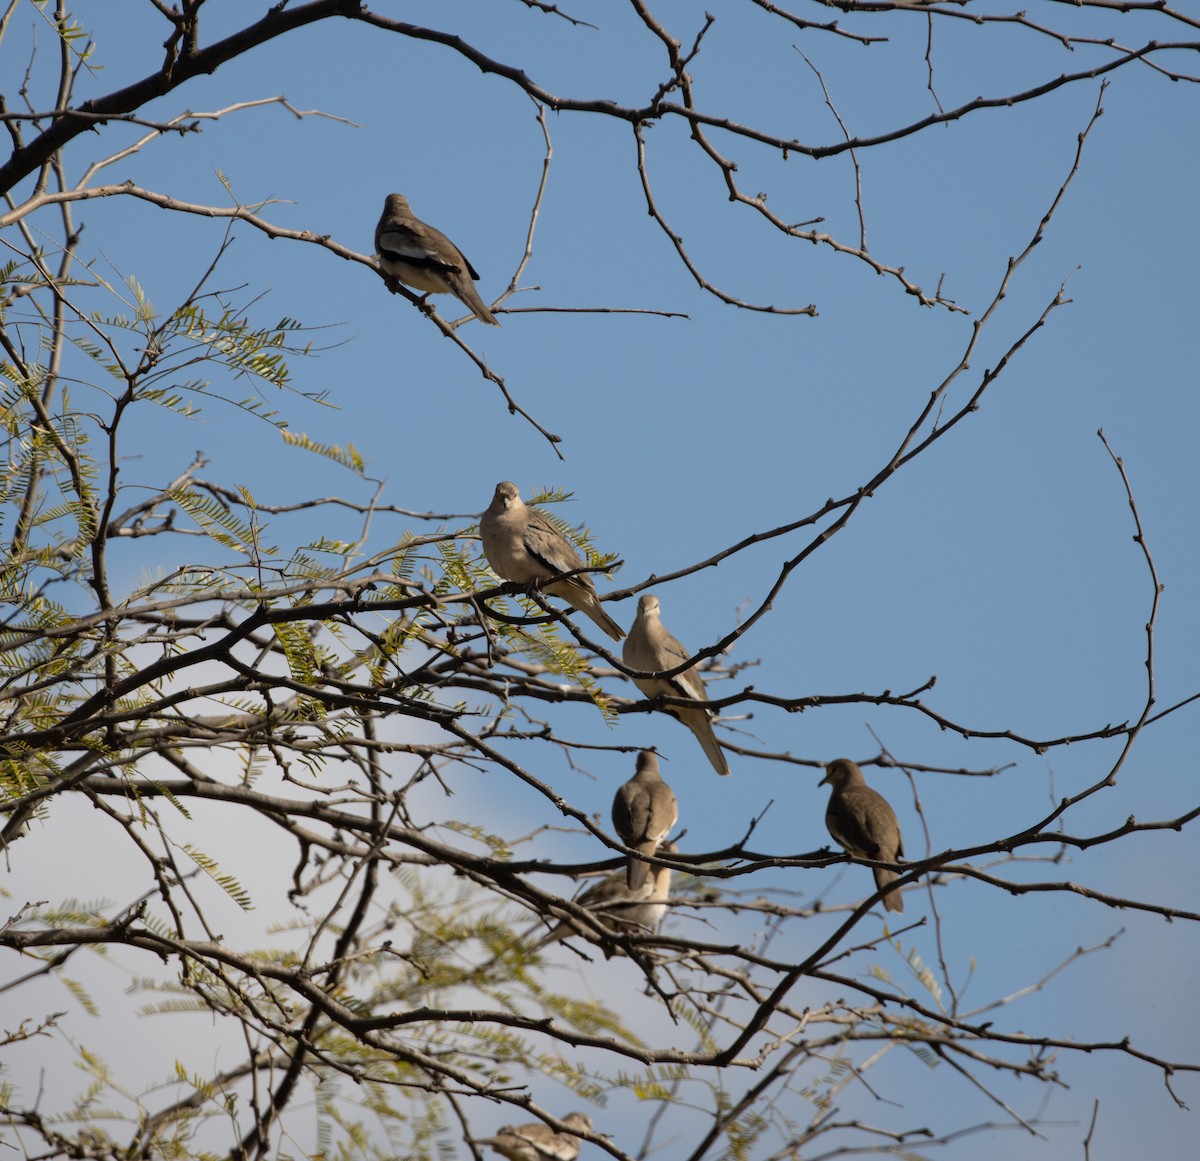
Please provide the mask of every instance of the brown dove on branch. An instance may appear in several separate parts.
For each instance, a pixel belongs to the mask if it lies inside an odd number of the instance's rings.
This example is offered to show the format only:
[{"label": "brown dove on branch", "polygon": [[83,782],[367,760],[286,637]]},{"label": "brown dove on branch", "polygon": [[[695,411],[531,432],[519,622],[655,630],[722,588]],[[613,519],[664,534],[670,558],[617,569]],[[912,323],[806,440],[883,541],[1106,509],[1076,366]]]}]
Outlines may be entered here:
[{"label": "brown dove on branch", "polygon": [[[572,1133],[558,1133],[545,1124],[539,1122],[515,1126],[503,1126],[494,1137],[476,1140],[476,1144],[490,1145],[493,1150],[511,1161],[575,1161],[580,1151],[581,1140]],[[563,1123],[577,1130],[592,1131],[592,1120],[587,1114],[574,1112],[563,1118]]]},{"label": "brown dove on branch", "polygon": [[[691,655],[661,624],[659,598],[649,594],[640,596],[636,618],[623,647],[623,660],[630,669],[653,672],[662,672],[674,669]],[[705,706],[694,707],[667,706],[663,708],[689,728],[697,738],[715,770],[723,776],[730,773],[726,758],[714,735],[710,710]],[[662,696],[686,697],[705,704],[708,700],[703,681],[693,665],[670,678],[633,678],[634,683],[646,698],[653,700]]]},{"label": "brown dove on branch", "polygon": [[404,196],[394,193],[387,196],[383,212],[375,231],[375,246],[379,256],[379,267],[385,275],[427,293],[448,293],[454,295],[481,321],[496,326],[500,325],[473,286],[479,276],[461,251],[441,232],[416,218]]},{"label": "brown dove on branch", "polygon": [[515,484],[506,481],[497,484],[491,504],[481,517],[480,530],[484,553],[493,571],[503,579],[521,584],[539,583],[545,591],[566,601],[571,607],[587,616],[611,638],[620,641],[625,633],[602,608],[590,575],[584,572],[556,582],[551,578],[586,567],[585,563],[567,539],[542,512],[523,503]]},{"label": "brown dove on branch", "polygon": [[[616,911],[614,918],[615,926],[631,934],[657,934],[668,910],[673,872],[670,867],[653,867],[642,889],[649,883],[649,890],[642,903]],[[677,853],[676,843],[668,841],[662,843],[656,854],[668,857]]]},{"label": "brown dove on branch", "polygon": [[[895,812],[885,798],[867,785],[860,767],[849,759],[838,759],[826,765],[826,774],[819,785],[831,784],[831,794],[825,817],[828,830],[833,839],[852,856],[881,862],[896,863],[903,857],[902,838]],[[877,888],[882,890],[899,877],[897,872],[883,868],[872,868]],[[903,912],[903,899],[897,890],[883,896],[884,908],[898,913]]]},{"label": "brown dove on branch", "polygon": [[[662,779],[656,755],[649,751],[641,751],[637,758],[635,775],[618,788],[612,804],[612,819],[614,828],[624,844],[652,857],[679,817],[676,797],[670,786]],[[646,880],[648,865],[641,860],[630,856],[627,869],[627,886],[632,890],[639,889]]]},{"label": "brown dove on branch", "polygon": [[[593,913],[605,926],[631,934],[655,934],[662,923],[669,903],[672,871],[669,867],[654,867],[638,889],[630,889],[627,884],[627,871],[623,869],[610,873],[585,890],[574,902]],[[550,943],[582,932],[583,923],[560,922],[531,949],[535,951]],[[676,853],[675,843],[663,842],[657,853],[666,857]]]}]

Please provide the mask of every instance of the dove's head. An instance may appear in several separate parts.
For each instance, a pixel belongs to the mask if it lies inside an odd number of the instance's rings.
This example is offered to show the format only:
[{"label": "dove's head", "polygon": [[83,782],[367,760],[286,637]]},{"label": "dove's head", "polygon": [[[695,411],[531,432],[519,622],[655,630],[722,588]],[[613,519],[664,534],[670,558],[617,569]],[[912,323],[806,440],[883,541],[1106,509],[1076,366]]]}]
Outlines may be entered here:
[{"label": "dove's head", "polygon": [[636,762],[636,774],[651,773],[657,773],[659,769],[659,763],[656,755],[652,751],[644,750],[639,752]]},{"label": "dove's head", "polygon": [[850,759],[840,758],[831,762],[825,767],[826,773],[819,785],[829,784],[836,791],[851,786],[866,783],[860,767]]},{"label": "dove's head", "polygon": [[389,216],[411,216],[411,209],[407,200],[404,196],[398,193],[388,194],[385,200],[384,213]]},{"label": "dove's head", "polygon": [[497,484],[494,495],[493,504],[504,511],[520,505],[519,491],[516,485],[510,481],[504,481]]},{"label": "dove's head", "polygon": [[660,603],[657,597],[651,594],[644,594],[639,598],[638,607],[638,617],[655,617],[659,615],[660,611]]},{"label": "dove's head", "polygon": [[587,1131],[591,1131],[593,1127],[592,1121],[589,1115],[578,1112],[574,1112],[563,1118],[563,1123],[577,1130],[581,1129]]}]

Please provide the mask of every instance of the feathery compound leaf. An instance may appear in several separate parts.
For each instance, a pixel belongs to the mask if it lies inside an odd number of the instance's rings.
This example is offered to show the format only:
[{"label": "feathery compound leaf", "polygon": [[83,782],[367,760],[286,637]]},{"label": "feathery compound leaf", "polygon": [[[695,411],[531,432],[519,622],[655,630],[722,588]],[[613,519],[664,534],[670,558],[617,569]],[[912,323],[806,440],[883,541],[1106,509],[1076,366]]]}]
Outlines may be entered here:
[{"label": "feathery compound leaf", "polygon": [[218,317],[211,317],[194,301],[180,308],[172,317],[171,324],[177,332],[206,348],[210,356],[234,372],[235,378],[245,376],[261,380],[280,389],[289,385],[290,372],[284,354],[307,354],[311,345],[293,346],[288,341],[291,333],[299,329],[292,320],[284,319],[279,325],[269,328],[256,328],[236,312],[228,310]]},{"label": "feathery compound leaf", "polygon": [[255,548],[267,555],[273,555],[276,549],[259,547],[254,527],[235,516],[230,508],[213,496],[199,494],[191,490],[173,490],[166,491],[165,495],[187,513],[212,539],[226,547],[246,551]]},{"label": "feathery compound leaf", "polygon": [[254,910],[254,905],[249,894],[240,884],[235,877],[220,873],[216,862],[190,843],[183,845],[182,850],[202,870],[244,911]]},{"label": "feathery compound leaf", "polygon": [[192,819],[192,814],[169,787],[154,778],[147,778],[148,785],[161,795],[186,819]]},{"label": "feathery compound leaf", "polygon": [[72,978],[60,973],[55,973],[58,979],[85,1011],[93,1017],[100,1017],[100,1010],[85,987]]},{"label": "feathery compound leaf", "polygon": [[126,283],[129,287],[134,297],[138,322],[145,323],[152,322],[156,315],[152,304],[135,276],[131,275],[126,278]]},{"label": "feathery compound leaf", "polygon": [[200,415],[203,410],[182,392],[199,393],[204,384],[199,381],[188,383],[176,384],[167,388],[150,387],[144,386],[137,390],[136,397],[156,404],[179,415],[190,418]]},{"label": "feathery compound leaf", "polygon": [[[288,577],[308,580],[331,579],[339,574],[328,566],[319,565],[313,560],[301,552],[294,555],[288,569]],[[344,557],[360,556],[361,543],[327,539],[323,537],[306,545],[305,550]]]},{"label": "feathery compound leaf", "polygon": [[415,574],[417,566],[417,560],[411,546],[415,538],[411,532],[406,532],[390,562],[389,566],[392,573],[398,580],[410,582]]},{"label": "feathery compound leaf", "polygon": [[440,595],[450,592],[468,592],[476,586],[478,573],[471,568],[466,554],[455,540],[450,539],[437,542],[435,547],[441,559],[443,575],[435,585],[435,594]]},{"label": "feathery compound leaf", "polygon": [[619,559],[619,553],[601,553],[593,545],[589,529],[582,525],[570,525],[551,510],[540,506],[545,503],[555,503],[567,501],[573,498],[573,493],[560,490],[540,489],[529,502],[530,506],[538,506],[542,515],[553,524],[565,538],[581,551],[590,567],[605,567]]},{"label": "feathery compound leaf", "polygon": [[909,966],[915,977],[935,1001],[940,1008],[944,1010],[942,990],[932,970],[914,949],[906,957]]},{"label": "feathery compound leaf", "polygon": [[[548,669],[568,676],[580,686],[596,706],[610,726],[616,725],[618,715],[611,700],[601,689],[592,676],[588,663],[575,645],[560,638],[557,624],[548,623],[536,627],[536,634],[529,628],[506,626],[506,630],[513,630],[511,636],[524,642],[528,650]],[[532,601],[523,597],[517,597],[529,616],[544,616],[543,610]]]},{"label": "feathery compound leaf", "polygon": [[280,433],[285,442],[291,446],[314,453],[341,465],[361,476],[365,474],[365,465],[361,455],[353,444],[342,445],[321,443],[313,440],[305,434],[282,429]]}]

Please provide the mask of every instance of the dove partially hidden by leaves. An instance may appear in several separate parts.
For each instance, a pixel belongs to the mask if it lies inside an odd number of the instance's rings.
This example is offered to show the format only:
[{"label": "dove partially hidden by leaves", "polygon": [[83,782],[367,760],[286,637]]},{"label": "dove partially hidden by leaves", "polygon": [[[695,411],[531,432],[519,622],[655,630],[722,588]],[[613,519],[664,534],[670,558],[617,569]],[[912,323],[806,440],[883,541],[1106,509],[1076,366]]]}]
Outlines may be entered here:
[{"label": "dove partially hidden by leaves", "polygon": [[[651,672],[668,672],[685,661],[691,655],[661,623],[659,599],[649,593],[640,596],[636,618],[623,647],[623,660],[630,669]],[[714,769],[723,776],[730,773],[726,758],[713,732],[711,711],[707,706],[685,707],[671,705],[662,707],[689,728],[697,738]],[[708,700],[703,681],[693,665],[670,678],[634,677],[633,682],[645,697],[652,700],[662,696],[687,697],[704,704]]]},{"label": "dove partially hidden by leaves", "polygon": [[558,581],[553,578],[585,567],[585,562],[563,534],[544,513],[523,503],[515,483],[504,481],[497,485],[490,506],[481,516],[480,531],[484,553],[493,571],[503,579],[521,584],[540,584],[543,590],[566,601],[571,607],[587,616],[613,640],[621,640],[626,634],[602,607],[590,575],[582,572]]},{"label": "dove partially hidden by leaves", "polygon": [[[830,784],[831,792],[825,818],[828,831],[835,841],[852,856],[887,863],[898,863],[903,856],[902,838],[896,814],[884,797],[867,785],[860,766],[848,759],[838,759],[826,765],[826,774],[819,785]],[[899,877],[898,872],[877,867],[872,869],[877,888],[882,890]],[[899,913],[903,912],[903,898],[898,890],[883,895],[885,909]]]},{"label": "dove partially hidden by leaves", "polygon": [[[668,867],[653,867],[638,889],[629,889],[627,882],[627,871],[622,869],[610,873],[585,890],[574,902],[593,913],[605,926],[627,934],[655,934],[665,917],[670,897],[672,870]],[[552,942],[579,934],[586,926],[581,922],[573,924],[563,921],[558,924],[532,948],[537,950]],[[677,849],[674,843],[664,842],[659,848],[658,855],[671,856]]]},{"label": "dove partially hidden by leaves", "polygon": [[440,231],[416,218],[404,195],[394,193],[387,196],[382,215],[375,229],[375,244],[381,270],[388,277],[427,293],[446,293],[454,295],[482,322],[499,326],[498,321],[473,286],[479,275],[459,249]]},{"label": "dove partially hidden by leaves", "polygon": [[[496,1152],[511,1161],[574,1161],[580,1153],[581,1139],[572,1133],[558,1133],[542,1122],[515,1126],[503,1126],[493,1137],[476,1140],[476,1144],[489,1146]],[[591,1119],[586,1113],[572,1112],[562,1119],[565,1124],[576,1130],[591,1131],[593,1127]]]},{"label": "dove partially hidden by leaves", "polygon": [[[612,819],[615,831],[626,846],[637,849],[641,854],[652,857],[677,821],[678,809],[676,797],[670,786],[662,779],[657,756],[648,750],[638,753],[635,775],[618,788],[612,804]],[[648,865],[640,859],[631,856],[628,860],[626,884],[632,891],[641,888],[647,877]]]}]

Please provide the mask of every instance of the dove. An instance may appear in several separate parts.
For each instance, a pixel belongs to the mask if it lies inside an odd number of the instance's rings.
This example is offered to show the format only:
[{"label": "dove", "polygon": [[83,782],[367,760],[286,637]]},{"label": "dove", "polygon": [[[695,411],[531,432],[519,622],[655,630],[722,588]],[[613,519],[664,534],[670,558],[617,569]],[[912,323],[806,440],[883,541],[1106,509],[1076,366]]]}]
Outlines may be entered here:
[{"label": "dove", "polygon": [[567,539],[542,512],[523,503],[515,484],[505,481],[497,485],[490,505],[482,515],[479,528],[485,556],[493,571],[503,579],[521,584],[539,583],[545,591],[566,601],[571,607],[587,616],[614,640],[620,641],[626,634],[602,608],[590,575],[582,572],[563,580],[553,581],[554,577],[583,568],[585,563]]},{"label": "dove", "polygon": [[448,293],[454,295],[482,322],[498,326],[499,322],[482,300],[473,284],[480,277],[461,251],[441,232],[416,218],[404,195],[394,193],[387,196],[382,215],[375,229],[375,246],[379,256],[379,267],[385,275],[427,293]]},{"label": "dove", "polygon": [[[646,892],[641,902],[611,909],[612,925],[631,934],[654,934],[658,932],[668,908],[673,871],[668,867],[654,867],[640,890]],[[676,845],[669,841],[661,844],[657,854],[668,857],[677,853]]]},{"label": "dove", "polygon": [[[635,775],[617,789],[612,806],[612,819],[614,828],[624,844],[652,857],[678,819],[678,809],[675,793],[661,777],[657,756],[649,751],[641,751],[637,758]],[[648,867],[641,859],[629,857],[626,882],[631,891],[640,889],[646,879]]]},{"label": "dove", "polygon": [[[649,593],[640,596],[636,618],[623,647],[623,660],[630,669],[652,672],[662,672],[674,669],[691,655],[661,624],[659,599]],[[697,738],[717,773],[725,776],[730,773],[727,761],[713,731],[710,710],[705,706],[692,707],[666,706],[665,710],[687,726]],[[698,702],[708,702],[704,683],[693,665],[670,678],[632,678],[633,682],[646,698],[653,700],[662,696],[688,697]]]},{"label": "dove", "polygon": [[[885,798],[867,785],[860,767],[849,759],[838,759],[826,765],[826,774],[819,785],[830,784],[831,792],[825,818],[827,828],[834,840],[852,856],[887,863],[897,863],[903,856],[902,840],[897,817]],[[897,872],[883,868],[872,868],[877,888],[882,890],[899,877]],[[897,890],[883,896],[884,908],[898,913],[903,912],[903,899]]]},{"label": "dove", "polygon": [[[637,890],[631,890],[626,883],[627,871],[622,869],[610,873],[585,890],[574,902],[594,913],[603,924],[618,931],[634,934],[656,934],[666,913],[670,895],[672,872],[669,867],[654,867]],[[580,933],[580,925],[560,921],[532,949],[537,950],[552,942]],[[669,856],[677,852],[675,843],[665,842],[659,848],[659,855]]]},{"label": "dove", "polygon": [[[503,1126],[493,1137],[476,1140],[476,1144],[487,1145],[510,1161],[575,1161],[580,1151],[581,1140],[572,1133],[558,1133],[545,1124],[539,1122],[515,1126]],[[563,1118],[563,1123],[577,1130],[591,1131],[593,1126],[588,1114],[573,1112]]]}]

